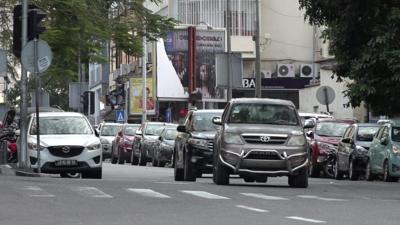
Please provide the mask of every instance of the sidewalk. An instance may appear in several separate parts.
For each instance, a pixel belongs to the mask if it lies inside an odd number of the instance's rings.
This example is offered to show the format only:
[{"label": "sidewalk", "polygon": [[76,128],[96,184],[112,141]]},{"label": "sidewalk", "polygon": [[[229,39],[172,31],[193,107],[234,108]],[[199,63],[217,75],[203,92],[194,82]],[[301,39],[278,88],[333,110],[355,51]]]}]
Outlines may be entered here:
[{"label": "sidewalk", "polygon": [[13,163],[8,163],[10,164],[6,164],[0,165],[0,174],[5,175],[12,176],[16,176],[35,177],[40,177],[43,175],[33,171],[33,169],[27,168],[19,168],[18,169],[17,164]]}]

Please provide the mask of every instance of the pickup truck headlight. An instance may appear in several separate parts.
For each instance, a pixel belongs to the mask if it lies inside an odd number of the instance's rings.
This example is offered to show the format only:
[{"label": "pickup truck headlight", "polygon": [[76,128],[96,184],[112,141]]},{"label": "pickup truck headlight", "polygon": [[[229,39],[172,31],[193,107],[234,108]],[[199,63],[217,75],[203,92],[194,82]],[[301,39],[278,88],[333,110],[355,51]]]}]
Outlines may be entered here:
[{"label": "pickup truck headlight", "polygon": [[97,150],[101,148],[101,144],[92,144],[94,145],[90,145],[86,147],[88,150]]},{"label": "pickup truck headlight", "polygon": [[194,146],[197,146],[203,148],[207,148],[208,141],[204,139],[189,138],[188,141],[188,143]]},{"label": "pickup truck headlight", "polygon": [[228,144],[244,144],[244,143],[240,135],[235,133],[224,133],[224,142]]},{"label": "pickup truck headlight", "polygon": [[289,140],[287,144],[291,146],[300,146],[305,144],[306,143],[306,139],[305,139],[304,135],[294,135],[296,136],[291,136],[289,139]]}]

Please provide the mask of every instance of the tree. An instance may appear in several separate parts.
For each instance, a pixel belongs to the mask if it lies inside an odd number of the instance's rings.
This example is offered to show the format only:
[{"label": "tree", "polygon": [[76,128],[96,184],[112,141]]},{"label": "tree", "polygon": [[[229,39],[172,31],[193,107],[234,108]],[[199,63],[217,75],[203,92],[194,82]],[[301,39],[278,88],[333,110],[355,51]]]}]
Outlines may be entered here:
[{"label": "tree", "polygon": [[[47,13],[47,17],[45,21],[46,31],[39,37],[48,42],[53,52],[53,59],[51,67],[41,75],[42,86],[50,95],[50,103],[60,105],[64,108],[68,109],[68,83],[78,81],[78,58],[81,58],[81,62],[87,65],[91,62],[106,63],[106,57],[103,52],[104,47],[107,41],[113,41],[121,51],[133,56],[139,56],[143,55],[141,38],[146,35],[149,40],[154,40],[165,35],[165,31],[173,27],[175,23],[173,19],[164,17],[154,14],[143,6],[143,0],[62,0],[32,0],[29,4],[35,4]],[[0,33],[0,45],[10,51],[12,40],[12,29],[10,18],[12,19],[12,9],[20,1],[14,0],[3,0],[0,7],[5,13],[0,18],[8,19],[7,23],[0,23],[0,30],[5,31]],[[151,1],[159,4],[160,0],[151,0]],[[84,76],[88,76],[86,69]],[[14,57],[13,61],[18,62]],[[9,91],[10,94],[16,91]]]},{"label": "tree", "polygon": [[348,83],[346,89],[345,94],[350,100],[348,105],[355,107],[360,105],[363,101],[370,106],[373,112],[381,114],[392,115],[400,113],[400,62],[400,10],[400,1],[396,0],[338,0],[334,1],[322,0],[299,0],[300,4],[300,8],[305,10],[305,18],[312,24],[319,26],[326,26],[327,28],[323,33],[323,38],[328,39],[330,44],[330,51],[334,55],[337,62],[334,72],[338,77],[338,81],[342,81],[343,78],[348,78],[353,81]]}]

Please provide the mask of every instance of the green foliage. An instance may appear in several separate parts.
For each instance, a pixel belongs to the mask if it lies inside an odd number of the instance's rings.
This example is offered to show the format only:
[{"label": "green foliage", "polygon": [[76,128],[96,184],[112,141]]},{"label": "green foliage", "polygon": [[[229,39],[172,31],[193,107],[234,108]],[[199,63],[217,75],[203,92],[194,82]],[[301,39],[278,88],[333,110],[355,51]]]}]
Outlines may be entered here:
[{"label": "green foliage", "polygon": [[[88,62],[107,63],[107,59],[103,50],[109,41],[113,41],[119,50],[133,56],[139,56],[143,55],[142,38],[145,34],[151,41],[163,36],[166,30],[172,28],[175,22],[173,19],[159,16],[152,13],[143,6],[143,0],[133,0],[129,1],[123,0],[31,0],[29,4],[36,4],[48,14],[44,24],[47,30],[39,37],[48,42],[52,50],[53,58],[51,67],[41,76],[43,88],[50,93],[50,104],[55,104],[68,109],[68,83],[78,81],[78,59],[79,55],[82,63],[86,65],[85,75],[87,78]],[[18,0],[2,0],[0,6],[1,10],[8,12],[6,16],[1,15],[0,19],[9,19],[5,22],[0,24],[0,46],[5,46],[7,50],[12,50],[12,27],[10,19],[13,7],[21,1]],[[15,90],[8,91],[11,101],[16,102],[19,88],[17,84]],[[151,0],[157,4],[160,0]],[[13,58],[14,63],[19,61]]]},{"label": "green foliage", "polygon": [[300,8],[304,9],[306,13],[306,18],[311,24],[327,26],[328,27],[323,36],[330,40],[330,51],[335,57],[338,64],[334,71],[341,81],[342,78],[350,78],[353,82],[348,84],[345,94],[350,100],[349,105],[354,107],[359,105],[363,101],[370,105],[373,111],[377,113],[391,115],[400,113],[400,72],[400,21],[400,1],[396,0],[338,0],[334,1],[320,0],[299,0],[300,4]]}]

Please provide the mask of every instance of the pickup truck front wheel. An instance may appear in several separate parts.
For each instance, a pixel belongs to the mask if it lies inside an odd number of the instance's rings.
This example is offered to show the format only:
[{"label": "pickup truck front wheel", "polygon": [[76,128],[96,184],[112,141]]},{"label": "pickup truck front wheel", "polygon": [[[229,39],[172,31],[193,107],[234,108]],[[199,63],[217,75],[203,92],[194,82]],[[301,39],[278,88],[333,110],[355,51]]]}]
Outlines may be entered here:
[{"label": "pickup truck front wheel", "polygon": [[229,183],[229,173],[228,169],[224,166],[218,156],[218,152],[217,154],[214,154],[214,158],[213,175],[213,180],[215,184],[220,185],[228,185]]},{"label": "pickup truck front wheel", "polygon": [[300,169],[297,175],[289,175],[288,180],[289,185],[290,187],[303,188],[307,188],[308,186],[308,170],[305,168],[301,169]]}]

